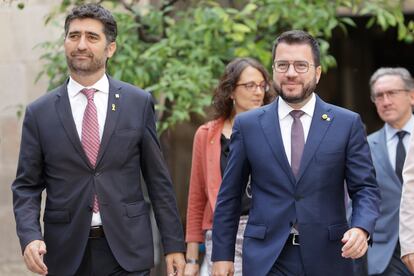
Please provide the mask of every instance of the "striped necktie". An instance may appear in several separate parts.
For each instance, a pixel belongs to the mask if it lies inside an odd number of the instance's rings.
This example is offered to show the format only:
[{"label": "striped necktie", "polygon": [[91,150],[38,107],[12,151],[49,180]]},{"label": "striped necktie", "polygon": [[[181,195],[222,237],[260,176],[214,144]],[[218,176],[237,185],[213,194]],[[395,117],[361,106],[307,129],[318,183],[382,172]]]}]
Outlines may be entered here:
[{"label": "striped necktie", "polygon": [[[81,140],[82,146],[92,166],[95,168],[100,145],[99,126],[97,114],[97,110],[96,106],[94,102],[94,95],[96,91],[95,89],[86,89],[86,88],[79,91],[87,97],[87,105],[84,114],[82,124],[82,129]],[[93,203],[93,212],[95,213],[99,212],[99,206],[97,196],[95,193]]]}]

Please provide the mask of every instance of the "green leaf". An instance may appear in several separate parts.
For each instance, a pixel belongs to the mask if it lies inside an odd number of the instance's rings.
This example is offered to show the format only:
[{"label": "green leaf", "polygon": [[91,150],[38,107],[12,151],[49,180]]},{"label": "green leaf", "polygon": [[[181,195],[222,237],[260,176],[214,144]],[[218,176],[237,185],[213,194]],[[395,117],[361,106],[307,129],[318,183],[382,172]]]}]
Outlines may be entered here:
[{"label": "green leaf", "polygon": [[[122,9],[121,1],[109,0],[98,1],[116,11],[114,15],[117,21],[119,34],[117,40],[118,50],[108,63],[108,71],[114,78],[123,80],[152,91],[159,103],[156,107],[161,116],[158,128],[160,132],[170,129],[176,124],[190,119],[192,113],[204,115],[206,107],[210,106],[212,92],[223,72],[226,64],[235,57],[248,56],[258,59],[271,71],[271,52],[272,44],[276,36],[284,31],[292,29],[304,29],[317,38],[320,43],[322,68],[325,72],[337,64],[330,52],[330,38],[333,31],[341,31],[346,35],[349,28],[359,28],[349,16],[342,16],[336,11],[346,9],[357,13],[351,17],[368,16],[367,28],[379,25],[381,29],[398,28],[398,39],[412,43],[414,32],[414,21],[406,22],[401,8],[383,0],[374,1],[354,0],[314,0],[310,1],[298,0],[247,0],[240,2],[234,1],[239,8],[229,8],[220,3],[227,1],[177,1],[180,5],[170,6],[165,12],[159,9],[160,5],[149,4],[144,7],[135,3],[140,1],[124,1],[133,5],[131,10]],[[49,87],[58,86],[67,76],[67,68],[62,46],[63,36],[59,39],[39,44],[37,48],[42,50],[40,58],[44,65],[36,78],[45,77],[49,78]],[[92,2],[81,0],[61,0],[46,17],[45,21],[52,27],[62,28],[61,16],[79,2]]]},{"label": "green leaf", "polygon": [[278,13],[272,13],[274,14],[270,14],[267,19],[267,24],[270,26],[276,24],[279,19],[280,18]]},{"label": "green leaf", "polygon": [[257,9],[257,5],[253,3],[248,3],[241,12],[240,14],[243,16],[249,15]]},{"label": "green leaf", "polygon": [[379,13],[377,16],[377,21],[378,23],[381,27],[384,32],[387,28],[387,25],[386,20],[383,14],[384,13]]},{"label": "green leaf", "polygon": [[237,32],[246,33],[248,33],[252,30],[249,27],[243,24],[237,23],[236,22],[233,26],[233,30]]},{"label": "green leaf", "polygon": [[339,20],[347,25],[351,26],[355,28],[357,27],[357,26],[353,20],[351,18],[347,17],[346,17],[339,18],[341,19]]}]

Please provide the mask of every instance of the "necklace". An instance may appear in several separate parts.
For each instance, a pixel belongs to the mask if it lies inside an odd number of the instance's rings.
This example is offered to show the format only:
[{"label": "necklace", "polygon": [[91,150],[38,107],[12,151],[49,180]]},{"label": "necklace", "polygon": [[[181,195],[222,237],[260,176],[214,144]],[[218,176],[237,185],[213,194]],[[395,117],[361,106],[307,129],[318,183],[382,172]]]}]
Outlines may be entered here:
[{"label": "necklace", "polygon": [[230,138],[232,132],[233,122],[233,118],[230,118],[226,119],[224,126],[222,130],[222,134],[228,139]]}]

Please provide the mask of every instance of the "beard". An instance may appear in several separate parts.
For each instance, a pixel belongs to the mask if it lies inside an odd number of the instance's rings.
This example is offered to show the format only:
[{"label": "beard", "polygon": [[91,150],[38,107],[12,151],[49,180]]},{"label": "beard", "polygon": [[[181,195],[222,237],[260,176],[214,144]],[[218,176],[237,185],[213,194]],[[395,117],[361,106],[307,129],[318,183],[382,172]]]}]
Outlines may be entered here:
[{"label": "beard", "polygon": [[314,92],[317,84],[316,76],[314,76],[314,78],[309,82],[305,84],[302,83],[302,92],[297,95],[289,95],[283,91],[283,81],[280,85],[275,82],[274,83],[275,89],[278,94],[284,101],[288,103],[295,104],[303,102]]},{"label": "beard", "polygon": [[[67,63],[70,70],[75,73],[79,75],[84,75],[84,76],[93,74],[105,67],[106,58],[102,58],[100,59],[95,57],[92,53],[88,52],[83,52],[75,51],[66,56]],[[79,60],[75,57],[80,55],[85,56],[88,58],[83,60]]]}]

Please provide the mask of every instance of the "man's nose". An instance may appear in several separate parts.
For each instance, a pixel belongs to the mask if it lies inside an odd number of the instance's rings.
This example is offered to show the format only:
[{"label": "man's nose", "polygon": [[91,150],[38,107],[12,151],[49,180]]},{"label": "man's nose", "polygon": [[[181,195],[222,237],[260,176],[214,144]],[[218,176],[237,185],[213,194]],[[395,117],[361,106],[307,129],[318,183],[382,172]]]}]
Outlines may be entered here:
[{"label": "man's nose", "polygon": [[87,43],[86,38],[85,36],[81,36],[79,40],[79,42],[77,46],[77,47],[79,50],[83,50],[87,48]]},{"label": "man's nose", "polygon": [[386,93],[384,93],[383,96],[383,104],[387,105],[391,103],[391,101],[390,96]]},{"label": "man's nose", "polygon": [[293,64],[289,64],[289,66],[287,70],[286,75],[290,77],[292,76],[296,76],[297,74],[296,70],[295,69]]}]

